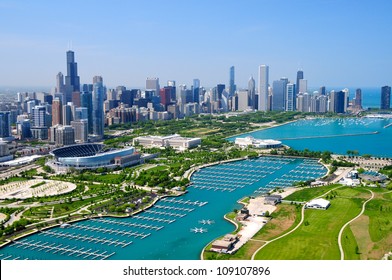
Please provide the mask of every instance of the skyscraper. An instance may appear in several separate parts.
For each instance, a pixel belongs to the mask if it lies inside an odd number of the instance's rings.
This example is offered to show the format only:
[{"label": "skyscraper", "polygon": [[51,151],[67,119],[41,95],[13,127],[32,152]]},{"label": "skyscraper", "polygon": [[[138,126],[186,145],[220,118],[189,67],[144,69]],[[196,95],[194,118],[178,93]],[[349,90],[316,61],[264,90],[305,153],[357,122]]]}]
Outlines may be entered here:
[{"label": "skyscraper", "polygon": [[193,93],[193,102],[199,103],[200,101],[200,80],[198,79],[193,79],[193,89],[192,87]]},{"label": "skyscraper", "polygon": [[354,102],[354,104],[353,104],[357,109],[361,109],[362,107],[362,92],[360,88],[356,89],[356,90]]},{"label": "skyscraper", "polygon": [[271,110],[274,111],[283,111],[285,110],[286,100],[286,87],[288,83],[288,79],[286,78],[281,78],[280,80],[276,81],[273,82],[273,86],[272,105]]},{"label": "skyscraper", "polygon": [[344,99],[344,112],[346,112],[348,107],[349,107],[349,90],[350,89],[346,88],[342,90],[344,93],[345,94]]},{"label": "skyscraper", "polygon": [[62,73],[63,72],[59,72],[56,76],[56,93],[62,93],[64,94],[65,92],[64,77]]},{"label": "skyscraper", "polygon": [[77,63],[75,62],[74,53],[74,52],[70,50],[66,52],[67,71],[67,75],[65,78],[65,101],[67,102],[71,102],[72,100],[72,92],[75,91],[80,91],[80,79],[78,75],[77,68]]},{"label": "skyscraper", "polygon": [[237,93],[237,110],[240,111],[244,111],[248,109],[249,108],[248,104],[249,98],[248,90],[239,90]]},{"label": "skyscraper", "polygon": [[46,115],[46,106],[39,105],[41,106],[36,106],[32,108],[33,126],[36,127],[48,127]]},{"label": "skyscraper", "polygon": [[0,112],[0,138],[4,138],[11,137],[11,121],[10,112],[8,111],[4,111]]},{"label": "skyscraper", "polygon": [[234,96],[235,90],[236,92],[235,77],[235,68],[236,67],[232,66],[230,68],[230,74],[229,87],[230,87],[229,89],[230,97]]},{"label": "skyscraper", "polygon": [[62,103],[60,99],[59,98],[55,98],[53,101],[52,108],[52,126],[60,124],[62,124]]},{"label": "skyscraper", "polygon": [[216,99],[217,97],[216,101],[218,102],[218,109],[222,108],[222,96],[223,92],[225,89],[225,84],[218,84],[216,88],[216,94],[217,92]]},{"label": "skyscraper", "polygon": [[95,76],[94,79],[95,83],[93,84],[92,103],[93,134],[99,138],[103,138],[104,134],[104,110],[103,106],[104,100],[104,90],[103,81],[102,77],[98,76]]},{"label": "skyscraper", "polygon": [[75,107],[79,107],[81,106],[81,102],[80,97],[81,93],[78,91],[74,91],[72,94],[72,103],[73,103]]},{"label": "skyscraper", "polygon": [[331,98],[330,111],[331,111],[335,113],[344,113],[345,111],[345,107],[344,109],[345,103],[345,97],[346,95],[344,91],[331,91]]},{"label": "skyscraper", "polygon": [[161,89],[160,90],[160,103],[164,106],[165,110],[167,110],[167,106],[170,104],[171,100],[171,88],[169,87],[165,87]]},{"label": "skyscraper", "polygon": [[256,106],[255,101],[256,103],[255,96],[255,81],[252,75],[249,79],[248,84],[248,98],[249,96],[248,102],[248,106],[252,108],[253,109],[255,109]]},{"label": "skyscraper", "polygon": [[81,94],[81,106],[87,108],[88,114],[88,131],[91,135],[93,132],[93,114],[92,92],[86,91]]},{"label": "skyscraper", "polygon": [[88,138],[88,124],[87,119],[80,119],[82,120],[75,121],[71,121],[71,125],[74,129],[75,136],[75,140],[80,143],[82,143],[87,142]]},{"label": "skyscraper", "polygon": [[320,95],[326,95],[326,87],[325,86],[321,86],[319,91]]},{"label": "skyscraper", "polygon": [[294,84],[290,83],[289,82],[286,86],[286,101],[285,110],[288,111],[295,111],[295,104],[294,100],[297,98],[295,98],[296,92],[296,88]]},{"label": "skyscraper", "polygon": [[69,104],[63,105],[62,110],[62,121],[63,125],[70,125],[70,123],[73,119],[72,107],[73,107],[72,103],[67,103]]},{"label": "skyscraper", "polygon": [[75,131],[73,127],[69,125],[65,125],[63,126],[59,126],[55,131],[56,134],[55,139],[56,145],[61,146],[63,146],[75,144]]},{"label": "skyscraper", "polygon": [[259,71],[258,92],[258,96],[259,94],[258,103],[258,110],[261,111],[267,111],[268,101],[268,89],[269,71],[269,67],[266,65],[260,65],[259,67]]},{"label": "skyscraper", "polygon": [[299,93],[306,93],[308,91],[307,86],[307,80],[303,79],[300,79],[299,82],[299,90],[298,88]]},{"label": "skyscraper", "polygon": [[147,78],[146,81],[146,91],[154,91],[154,96],[159,96],[160,88],[159,82],[159,78]]},{"label": "skyscraper", "polygon": [[299,88],[300,80],[303,79],[304,79],[304,74],[302,70],[298,70],[297,72],[296,85],[296,92],[297,96],[299,92]]},{"label": "skyscraper", "polygon": [[391,91],[391,87],[389,86],[383,86],[381,90],[381,104],[380,108],[383,110],[389,110],[390,108]]},{"label": "skyscraper", "polygon": [[297,96],[299,93],[299,88],[300,80],[304,79],[304,74],[302,70],[298,70],[297,73],[295,89],[295,93],[293,99],[294,100],[293,107],[295,111],[296,106],[296,102]]},{"label": "skyscraper", "polygon": [[25,140],[23,139],[30,138],[31,136],[31,124],[29,119],[23,119],[17,122],[17,133],[19,137],[20,140]]}]

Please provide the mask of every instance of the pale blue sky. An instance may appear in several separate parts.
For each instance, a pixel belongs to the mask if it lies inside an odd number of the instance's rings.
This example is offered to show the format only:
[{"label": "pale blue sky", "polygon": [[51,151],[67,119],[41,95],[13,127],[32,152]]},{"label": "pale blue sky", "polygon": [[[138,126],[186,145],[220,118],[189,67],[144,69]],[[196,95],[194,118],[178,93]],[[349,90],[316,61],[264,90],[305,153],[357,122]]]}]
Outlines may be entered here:
[{"label": "pale blue sky", "polygon": [[294,82],[297,69],[302,68],[310,86],[328,85],[353,86],[380,86],[392,83],[392,1],[326,0],[237,0],[172,0],[126,1],[119,0],[103,1],[95,0],[41,1],[14,1],[0,0],[0,86],[54,86],[57,72],[66,73],[65,55],[70,41],[75,52],[82,83],[91,83],[93,75],[102,75],[107,85],[144,86],[146,76],[159,77],[162,85],[171,80],[190,85],[193,78],[199,78],[203,86],[212,86],[221,83],[229,84],[229,66],[234,65],[236,69],[236,85],[246,86],[250,75],[257,76],[258,64],[270,65],[270,81],[286,76]]}]

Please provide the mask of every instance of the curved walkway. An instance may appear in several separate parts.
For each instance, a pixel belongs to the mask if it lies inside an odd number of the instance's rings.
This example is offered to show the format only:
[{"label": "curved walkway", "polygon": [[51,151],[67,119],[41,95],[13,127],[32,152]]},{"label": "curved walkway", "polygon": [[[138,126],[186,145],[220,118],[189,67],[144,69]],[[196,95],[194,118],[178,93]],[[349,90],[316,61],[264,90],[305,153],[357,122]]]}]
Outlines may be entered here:
[{"label": "curved walkway", "polygon": [[357,219],[362,215],[365,210],[366,204],[371,200],[374,198],[374,194],[371,190],[367,190],[371,193],[371,197],[363,203],[361,212],[355,217],[346,223],[341,229],[338,236],[338,244],[340,252],[341,258],[341,260],[344,260],[344,251],[341,242],[341,238],[344,230],[349,224]]},{"label": "curved walkway", "polygon": [[[269,241],[268,241],[256,250],[253,254],[251,258],[251,260],[254,260],[257,253],[263,248],[267,245],[286,236],[290,234],[299,228],[302,224],[304,220],[305,208],[306,203],[305,203],[302,208],[301,211],[301,219],[297,226],[288,232],[276,238]],[[323,194],[317,197],[312,199],[312,200],[318,198],[319,198],[324,196],[330,192],[342,187],[343,186],[340,186],[330,190]]]}]

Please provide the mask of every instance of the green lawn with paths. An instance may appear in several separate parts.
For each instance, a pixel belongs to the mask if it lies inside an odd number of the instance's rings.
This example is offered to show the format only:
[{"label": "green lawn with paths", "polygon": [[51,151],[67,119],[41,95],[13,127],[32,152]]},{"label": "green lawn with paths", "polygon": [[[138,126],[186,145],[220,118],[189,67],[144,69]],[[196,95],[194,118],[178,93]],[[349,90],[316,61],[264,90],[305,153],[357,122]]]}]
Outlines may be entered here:
[{"label": "green lawn with paths", "polygon": [[[340,259],[340,255],[337,241],[339,232],[343,225],[360,213],[362,205],[365,199],[361,198],[354,198],[364,191],[358,189],[344,188],[345,197],[337,197],[331,200],[331,205],[328,210],[319,210],[309,209],[305,210],[305,216],[304,223],[295,231],[287,236],[282,238],[267,245],[256,255],[255,259],[284,259],[288,260],[293,259],[301,260],[302,259],[317,260]],[[307,196],[314,197],[318,194],[312,196],[308,193],[313,189],[307,189],[304,196],[297,194],[298,198]],[[325,193],[329,189],[323,189]]]}]

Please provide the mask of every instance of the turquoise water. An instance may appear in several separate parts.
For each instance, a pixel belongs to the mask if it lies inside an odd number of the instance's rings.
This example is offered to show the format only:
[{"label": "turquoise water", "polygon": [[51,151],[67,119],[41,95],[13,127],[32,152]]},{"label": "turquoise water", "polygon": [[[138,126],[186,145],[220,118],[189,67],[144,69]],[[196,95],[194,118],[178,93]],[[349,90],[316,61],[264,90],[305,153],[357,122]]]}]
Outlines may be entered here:
[{"label": "turquoise water", "polygon": [[[392,139],[392,126],[384,128],[388,125],[392,123],[392,119],[362,118],[324,119],[302,120],[273,128],[248,133],[236,137],[243,137],[251,135],[255,138],[266,139],[279,139],[285,144],[295,149],[302,150],[306,148],[315,151],[331,151],[337,154],[345,154],[349,150],[356,150],[361,154],[370,154],[375,156],[388,157],[392,157],[392,151],[391,147]],[[329,136],[326,138],[317,138],[321,136]],[[365,135],[354,135],[364,133],[369,133]],[[348,134],[354,134],[353,136],[344,136]],[[228,139],[234,141],[235,137]],[[371,134],[377,131],[377,134]],[[302,137],[310,137],[305,139]]]},{"label": "turquoise water", "polygon": [[[73,223],[69,228],[55,228],[17,240],[13,244],[0,249],[0,259],[60,259],[64,260],[79,259],[167,259],[199,259],[202,248],[212,240],[233,230],[234,226],[223,219],[224,214],[240,207],[236,201],[242,197],[264,192],[278,186],[282,187],[289,186],[295,181],[301,181],[322,176],[326,173],[325,168],[313,160],[282,158],[262,157],[262,158],[232,162],[213,166],[202,169],[194,174],[191,179],[193,183],[186,195],[179,197],[162,199],[153,207],[134,217],[126,218],[100,218]],[[195,228],[203,228],[203,233],[196,233],[191,230]],[[213,221],[209,224],[200,223],[201,219]]]}]

